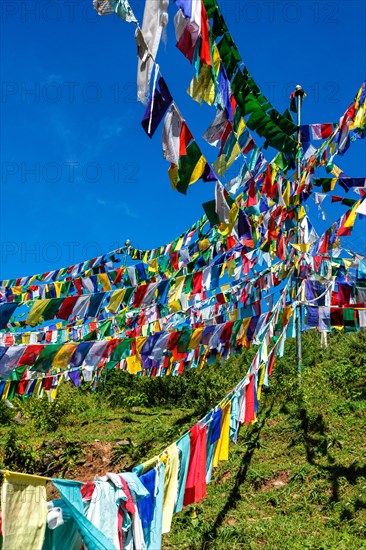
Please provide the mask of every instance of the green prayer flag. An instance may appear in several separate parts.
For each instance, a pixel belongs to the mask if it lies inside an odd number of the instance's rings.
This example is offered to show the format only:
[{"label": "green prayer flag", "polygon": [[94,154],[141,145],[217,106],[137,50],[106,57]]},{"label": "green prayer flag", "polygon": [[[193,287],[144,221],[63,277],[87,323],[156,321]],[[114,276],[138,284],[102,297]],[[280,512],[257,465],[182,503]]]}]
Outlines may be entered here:
[{"label": "green prayer flag", "polygon": [[63,298],[55,298],[50,300],[43,313],[43,319],[46,320],[50,320],[54,319],[60,308],[64,300]]},{"label": "green prayer flag", "polygon": [[131,349],[131,343],[132,343],[134,339],[132,338],[125,338],[119,343],[113,351],[111,355],[110,360],[114,362],[118,362],[123,359],[124,359],[130,355]]},{"label": "green prayer flag", "polygon": [[177,347],[179,353],[183,353],[187,351],[189,342],[191,338],[192,334],[192,329],[189,327],[184,327],[181,332],[181,335],[178,342]]},{"label": "green prayer flag", "polygon": [[343,308],[343,316],[344,326],[347,327],[354,327],[355,325],[355,323],[354,308]]},{"label": "green prayer flag", "polygon": [[192,292],[193,286],[193,273],[186,275],[184,291],[186,294],[190,294]]},{"label": "green prayer flag", "polygon": [[110,336],[111,332],[112,320],[111,319],[104,321],[99,327],[99,337],[101,340],[107,336]]},{"label": "green prayer flag", "polygon": [[17,367],[11,372],[11,374],[10,379],[20,381],[26,369],[27,369],[27,365],[23,365],[25,366]]},{"label": "green prayer flag", "polygon": [[217,201],[213,200],[202,204],[202,205],[212,227],[213,226],[218,225],[220,222],[219,218],[216,212],[216,202]]},{"label": "green prayer flag", "polygon": [[202,155],[201,151],[194,140],[186,149],[186,155],[180,157],[179,161],[178,176],[177,189],[180,193],[186,194],[192,175],[196,166]]},{"label": "green prayer flag", "polygon": [[35,362],[30,368],[30,370],[40,372],[47,372],[52,366],[52,362],[55,356],[61,348],[61,344],[49,344],[44,347]]}]

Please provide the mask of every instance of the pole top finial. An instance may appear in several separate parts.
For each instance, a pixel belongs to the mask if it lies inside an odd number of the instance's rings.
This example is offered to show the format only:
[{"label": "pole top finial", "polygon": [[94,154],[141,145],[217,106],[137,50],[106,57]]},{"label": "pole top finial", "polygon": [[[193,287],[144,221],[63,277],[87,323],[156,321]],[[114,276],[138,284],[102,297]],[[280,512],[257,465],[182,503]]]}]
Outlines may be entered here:
[{"label": "pole top finial", "polygon": [[295,88],[295,95],[298,96],[304,96],[305,94],[305,93],[301,85],[297,84]]}]

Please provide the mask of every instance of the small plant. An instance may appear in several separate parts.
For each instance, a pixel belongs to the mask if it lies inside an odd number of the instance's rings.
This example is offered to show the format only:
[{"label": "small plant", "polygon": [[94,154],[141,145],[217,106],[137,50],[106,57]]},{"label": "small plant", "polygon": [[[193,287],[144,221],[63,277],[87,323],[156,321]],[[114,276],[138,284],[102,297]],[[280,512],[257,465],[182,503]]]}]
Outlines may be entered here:
[{"label": "small plant", "polygon": [[136,393],[135,395],[127,396],[124,400],[124,406],[129,410],[133,407],[142,407],[148,405],[147,397],[145,394],[141,392],[142,393]]},{"label": "small plant", "polygon": [[32,419],[36,427],[39,431],[54,432],[65,422],[68,417],[77,417],[80,412],[91,406],[83,394],[78,392],[78,388],[74,388],[66,385],[60,388],[57,398],[51,403],[46,396],[39,399],[31,399],[26,403],[25,414],[28,418]]},{"label": "small plant", "polygon": [[12,422],[15,415],[14,410],[14,408],[12,407],[7,406],[7,404],[0,400],[0,424],[1,426],[10,425]]},{"label": "small plant", "polygon": [[83,464],[84,460],[85,452],[80,442],[74,441],[59,440],[54,442],[48,442],[47,446],[51,452],[44,452],[43,463],[46,467],[47,474],[51,474],[61,471],[63,473],[73,471],[78,464]]},{"label": "small plant", "polygon": [[9,432],[5,442],[4,455],[4,466],[17,471],[31,473],[38,472],[40,467],[40,457],[38,451],[20,439],[19,440],[17,429],[12,428]]}]

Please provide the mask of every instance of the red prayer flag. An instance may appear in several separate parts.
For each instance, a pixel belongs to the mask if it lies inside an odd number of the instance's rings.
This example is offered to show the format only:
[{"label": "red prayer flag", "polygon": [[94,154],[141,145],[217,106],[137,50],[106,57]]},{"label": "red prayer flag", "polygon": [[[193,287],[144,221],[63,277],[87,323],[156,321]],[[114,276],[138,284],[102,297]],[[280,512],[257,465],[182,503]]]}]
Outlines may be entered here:
[{"label": "red prayer flag", "polygon": [[201,34],[202,40],[201,44],[200,57],[201,62],[207,65],[212,66],[211,53],[209,34],[209,25],[206,10],[203,1],[201,1]]},{"label": "red prayer flag", "polygon": [[134,293],[132,307],[135,308],[139,308],[141,305],[147,291],[149,285],[141,285],[137,287],[136,288]]},{"label": "red prayer flag", "polygon": [[186,506],[192,503],[196,503],[206,496],[206,425],[201,429],[198,423],[190,429],[190,454],[188,472],[185,489],[183,505]]},{"label": "red prayer flag", "polygon": [[186,150],[190,142],[193,138],[193,137],[185,121],[183,120],[182,122],[180,134],[180,138],[179,155],[180,157],[185,155],[187,154]]},{"label": "red prayer flag", "polygon": [[330,123],[326,124],[321,124],[321,134],[323,139],[330,137],[330,136],[332,133],[333,129],[333,125]]},{"label": "red prayer flag", "polygon": [[18,362],[18,366],[20,367],[25,365],[32,366],[40,354],[44,347],[44,344],[36,344],[34,345],[28,345],[22,355]]},{"label": "red prayer flag", "polygon": [[57,315],[57,318],[65,320],[69,320],[68,319],[74,308],[75,304],[78,299],[78,296],[72,296],[65,298],[65,299]]},{"label": "red prayer flag", "polygon": [[201,293],[202,289],[202,286],[203,272],[201,271],[197,272],[193,275],[193,289],[191,294],[193,295]]},{"label": "red prayer flag", "polygon": [[255,389],[254,380],[254,374],[251,374],[249,378],[249,383],[246,388],[245,405],[245,413],[244,424],[245,424],[255,421],[255,412],[254,405],[255,407],[254,393]]}]

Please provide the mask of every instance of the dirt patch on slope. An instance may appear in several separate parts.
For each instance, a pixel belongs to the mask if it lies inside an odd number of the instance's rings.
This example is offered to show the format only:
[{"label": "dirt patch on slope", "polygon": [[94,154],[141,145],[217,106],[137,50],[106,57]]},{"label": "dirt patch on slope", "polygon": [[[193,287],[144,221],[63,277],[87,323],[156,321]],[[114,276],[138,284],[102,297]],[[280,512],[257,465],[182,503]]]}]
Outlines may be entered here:
[{"label": "dirt patch on slope", "polygon": [[291,473],[290,469],[285,471],[279,472],[276,476],[276,477],[272,479],[267,481],[262,485],[260,490],[263,492],[274,488],[280,488],[288,484]]}]

